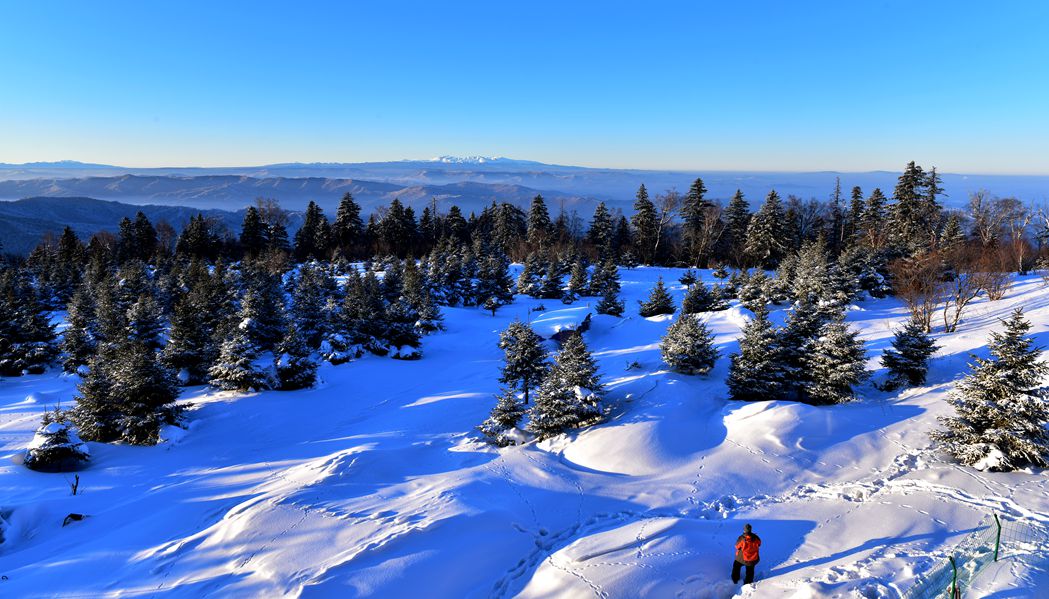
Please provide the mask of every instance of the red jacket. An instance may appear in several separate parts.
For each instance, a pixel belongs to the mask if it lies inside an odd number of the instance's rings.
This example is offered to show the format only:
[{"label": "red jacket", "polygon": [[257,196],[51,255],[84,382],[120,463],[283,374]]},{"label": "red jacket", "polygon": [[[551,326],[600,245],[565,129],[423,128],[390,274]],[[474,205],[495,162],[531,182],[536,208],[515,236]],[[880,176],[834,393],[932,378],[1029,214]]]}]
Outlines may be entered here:
[{"label": "red jacket", "polygon": [[736,550],[736,561],[751,566],[755,565],[759,560],[759,548],[761,544],[761,540],[756,534],[750,533],[745,533],[738,538],[735,546]]}]

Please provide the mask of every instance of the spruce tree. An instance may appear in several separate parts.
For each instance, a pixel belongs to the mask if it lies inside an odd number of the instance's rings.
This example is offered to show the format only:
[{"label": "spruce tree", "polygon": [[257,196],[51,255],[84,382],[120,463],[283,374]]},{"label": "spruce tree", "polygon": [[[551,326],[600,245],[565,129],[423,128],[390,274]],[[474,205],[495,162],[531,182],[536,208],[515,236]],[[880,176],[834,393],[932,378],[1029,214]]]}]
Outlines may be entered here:
[{"label": "spruce tree", "polygon": [[293,323],[288,325],[285,335],[278,344],[274,353],[274,368],[277,379],[277,388],[281,390],[293,390],[311,387],[316,382],[318,363],[313,359],[312,351],[298,331],[297,326]]},{"label": "spruce tree", "polygon": [[726,232],[724,243],[727,249],[728,257],[737,268],[745,266],[747,232],[750,224],[751,216],[749,205],[741,191],[737,189],[725,210]]},{"label": "spruce tree", "polygon": [[569,278],[567,288],[569,292],[577,296],[585,295],[587,291],[588,281],[588,275],[587,268],[581,260],[576,260],[573,265]]},{"label": "spruce tree", "polygon": [[707,286],[702,281],[698,281],[688,289],[682,304],[682,314],[693,314],[703,312],[725,310],[728,306],[716,291]]},{"label": "spruce tree", "polygon": [[621,317],[625,309],[625,305],[618,297],[616,290],[612,287],[608,287],[601,299],[598,303],[595,308],[598,314],[605,314],[617,317]]},{"label": "spruce tree", "polygon": [[350,193],[346,192],[340,202],[332,229],[332,242],[344,257],[354,257],[363,240],[364,226],[360,216],[360,207],[354,200]]},{"label": "spruce tree", "polygon": [[704,374],[714,367],[719,353],[713,342],[713,336],[702,321],[691,313],[682,313],[676,321],[669,326],[660,344],[661,355],[664,361],[672,370],[687,374]]},{"label": "spruce tree", "polygon": [[768,195],[764,203],[750,220],[746,235],[745,252],[750,259],[763,268],[770,269],[775,268],[784,255],[785,249],[785,234],[784,225],[786,218],[779,195],[773,190]]},{"label": "spruce tree", "polygon": [[542,249],[546,247],[549,242],[551,236],[552,230],[551,222],[547,208],[541,195],[536,195],[533,199],[528,213],[527,230],[527,242],[535,249]]},{"label": "spruce tree", "polygon": [[924,330],[924,326],[918,319],[912,318],[903,327],[895,332],[891,348],[885,348],[880,362],[888,369],[888,376],[884,387],[890,390],[897,389],[905,385],[916,386],[925,384],[928,361],[939,347]]},{"label": "spruce tree", "polygon": [[78,470],[90,459],[90,453],[87,446],[79,437],[72,423],[67,418],[66,414],[56,408],[51,412],[45,412],[40,426],[26,451],[23,464],[33,470],[45,472],[66,472]]},{"label": "spruce tree", "polygon": [[524,266],[517,280],[517,292],[534,297],[538,297],[542,282],[542,277],[547,265],[544,264],[542,256],[537,252],[533,252],[528,255],[525,261]]},{"label": "spruce tree", "polygon": [[587,235],[588,240],[597,250],[598,254],[603,260],[613,256],[615,229],[612,217],[603,201],[595,209]]},{"label": "spruce tree", "polygon": [[312,200],[307,207],[302,226],[296,233],[294,239],[294,253],[297,260],[304,261],[310,259],[324,259],[328,257],[328,251],[330,247],[331,231],[330,225],[322,209]]},{"label": "spruce tree", "polygon": [[525,413],[525,409],[517,396],[516,392],[511,388],[504,388],[497,397],[497,402],[487,419],[477,428],[491,443],[501,447],[514,445],[515,441],[508,433],[517,427]]},{"label": "spruce tree", "polygon": [[563,297],[562,285],[563,279],[561,272],[557,265],[556,261],[550,261],[547,266],[545,274],[535,296],[540,299],[555,299]]},{"label": "spruce tree", "polygon": [[209,383],[219,389],[243,391],[269,389],[272,383],[269,373],[258,365],[260,350],[247,331],[247,326],[235,326],[226,340],[221,344],[217,361],[208,369]]},{"label": "spruce tree", "polygon": [[839,315],[824,324],[802,358],[802,380],[800,381],[799,396],[802,401],[816,405],[823,405],[844,403],[854,398],[854,388],[867,378],[868,374],[865,368],[866,355],[863,342],[859,340],[856,332],[850,329]]},{"label": "spruce tree", "polygon": [[708,210],[712,205],[705,197],[707,190],[701,178],[697,178],[691,185],[684,199],[681,211],[683,221],[682,232],[689,258],[689,264],[696,264],[702,249],[700,241],[701,234],[706,222]]},{"label": "spruce tree", "polygon": [[268,229],[261,216],[258,210],[255,206],[249,206],[246,211],[242,223],[239,241],[242,249],[246,257],[253,258],[260,256],[266,249],[268,242]]},{"label": "spruce tree", "polygon": [[93,331],[94,317],[94,304],[89,286],[85,284],[80,286],[74,294],[67,307],[67,327],[64,331],[60,348],[64,355],[63,370],[68,373],[76,373],[86,366],[91,356],[96,352],[97,344]]},{"label": "spruce tree", "polygon": [[160,307],[153,296],[148,294],[143,294],[128,310],[126,315],[127,329],[127,337],[130,341],[140,343],[154,351],[161,349],[163,342],[162,336],[164,329],[163,315]]},{"label": "spruce tree", "polygon": [[569,335],[537,392],[535,404],[529,411],[530,420],[527,429],[540,440],[560,434],[566,430],[590,425],[600,421],[602,414],[601,404],[604,394],[597,367],[580,334]]},{"label": "spruce tree", "polygon": [[500,335],[499,346],[504,352],[504,363],[501,373],[500,382],[508,385],[512,388],[523,393],[524,403],[528,405],[530,392],[542,381],[548,369],[547,353],[543,346],[543,340],[525,323],[515,319]]},{"label": "spruce tree", "polygon": [[1049,465],[1049,430],[1045,427],[1049,421],[1049,412],[1043,380],[1049,372],[1049,365],[1040,359],[1041,349],[1033,346],[1033,340],[1026,335],[1032,327],[1018,308],[1004,324],[1005,332],[992,332],[989,344],[990,359],[974,358],[972,370],[950,395],[947,401],[956,409],[956,416],[939,418],[945,428],[930,434],[945,451],[964,464],[983,470],[1010,471],[1030,466],[1043,467]]},{"label": "spruce tree", "polygon": [[769,319],[767,310],[761,309],[755,313],[755,317],[744,326],[739,340],[740,352],[732,355],[729,374],[726,382],[731,399],[747,401],[762,401],[783,399],[787,389],[787,376],[782,359],[779,335]]},{"label": "spruce tree", "polygon": [[672,298],[666,288],[661,277],[659,277],[647,300],[643,302],[639,300],[639,314],[643,317],[648,317],[666,314],[673,314],[676,309]]},{"label": "spruce tree", "polygon": [[654,264],[656,245],[659,234],[659,219],[655,205],[650,199],[644,185],[641,185],[637,193],[634,205],[634,214],[631,218],[631,224],[633,228],[633,234],[635,245],[638,249],[642,263],[647,264]]},{"label": "spruce tree", "polygon": [[150,445],[158,443],[161,424],[175,424],[178,412],[174,404],[179,393],[175,372],[161,362],[157,352],[146,343],[131,338],[117,350],[112,363],[105,367],[112,370],[108,379],[111,384],[109,391],[114,401],[119,407],[120,416],[117,423],[121,440],[129,444]]}]

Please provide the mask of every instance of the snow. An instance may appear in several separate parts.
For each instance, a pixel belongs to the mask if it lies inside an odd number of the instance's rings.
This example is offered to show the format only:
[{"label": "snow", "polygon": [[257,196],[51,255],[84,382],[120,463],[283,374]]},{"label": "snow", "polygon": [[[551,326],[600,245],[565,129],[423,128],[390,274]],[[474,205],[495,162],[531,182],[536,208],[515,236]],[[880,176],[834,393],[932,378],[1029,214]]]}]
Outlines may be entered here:
[{"label": "snow", "polygon": [[[957,333],[941,334],[926,386],[889,393],[864,386],[856,403],[816,407],[781,401],[742,403],[727,401],[724,382],[740,328],[750,316],[736,303],[706,320],[722,356],[706,377],[671,373],[660,360],[658,341],[672,319],[638,317],[637,306],[661,275],[679,307],[684,294],[677,269],[622,269],[624,318],[596,315],[584,337],[601,367],[611,409],[607,423],[550,440],[498,449],[483,443],[473,427],[485,419],[499,389],[498,333],[515,318],[532,321],[544,336],[580,322],[598,298],[584,298],[569,307],[547,299],[548,312],[530,311],[542,301],[521,297],[493,315],[479,308],[444,308],[447,331],[425,337],[418,362],[369,356],[338,366],[322,365],[316,389],[238,394],[197,387],[186,389],[187,429],[165,428],[156,448],[88,443],[93,459],[80,473],[79,495],[71,497],[66,475],[34,472],[17,463],[50,405],[71,406],[77,377],[51,373],[0,380],[0,530],[0,596],[444,597],[896,597],[994,512],[1008,519],[1024,519],[1041,532],[1043,542],[987,568],[969,594],[982,597],[1035,596],[1049,581],[1046,565],[1049,481],[1042,471],[995,473],[961,467],[931,448],[927,435],[951,409],[943,399],[974,353],[985,357],[987,336],[1014,307],[1025,306],[1038,346],[1049,341],[1049,298],[1037,277],[1023,277],[1001,302],[974,301]],[[907,314],[900,302],[892,298],[862,301],[846,318],[866,342],[869,368],[883,378],[877,358]],[[733,585],[729,579],[734,542],[746,522],[764,539],[756,586]],[[60,526],[68,513],[85,513],[89,519]],[[773,322],[782,322],[784,307],[774,307]]]}]

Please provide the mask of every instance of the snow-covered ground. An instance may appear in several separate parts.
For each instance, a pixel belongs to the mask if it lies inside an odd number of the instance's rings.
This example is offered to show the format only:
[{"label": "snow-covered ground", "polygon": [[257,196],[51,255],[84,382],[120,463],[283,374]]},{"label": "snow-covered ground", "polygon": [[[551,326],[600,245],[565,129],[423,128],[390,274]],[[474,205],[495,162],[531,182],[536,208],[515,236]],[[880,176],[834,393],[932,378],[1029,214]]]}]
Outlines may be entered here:
[{"label": "snow-covered ground", "polygon": [[[1049,294],[1036,276],[1019,280],[1005,300],[972,304],[957,334],[941,335],[927,386],[889,394],[864,386],[861,400],[847,406],[813,407],[786,402],[744,403],[727,401],[724,380],[746,312],[737,306],[709,317],[723,356],[706,378],[669,373],[659,360],[658,341],[671,318],[639,318],[636,303],[661,274],[680,303],[679,270],[643,268],[622,271],[626,318],[595,315],[585,339],[602,367],[614,412],[606,424],[542,443],[498,449],[482,444],[473,430],[493,406],[501,357],[496,335],[516,316],[552,329],[585,315],[588,297],[571,307],[545,300],[546,312],[529,312],[541,302],[522,297],[493,316],[478,308],[444,309],[448,331],[425,338],[421,362],[372,357],[319,371],[323,383],[310,391],[237,394],[199,387],[186,390],[188,431],[172,430],[157,448],[90,444],[92,463],[80,474],[80,494],[69,495],[71,475],[31,472],[18,463],[46,407],[72,402],[76,378],[52,374],[0,380],[0,514],[7,523],[0,554],[0,596],[469,597],[895,597],[993,513],[1027,520],[1040,531],[1049,525],[1049,480],[1042,471],[992,475],[957,466],[931,449],[927,434],[950,409],[942,398],[965,369],[969,352],[981,353],[989,332],[1016,306],[1025,307],[1039,345],[1049,345]],[[983,572],[971,597],[1034,597],[1049,588],[1045,558],[1034,554],[1006,558]],[[865,339],[872,370],[906,312],[897,299],[860,301],[847,315]],[[734,586],[729,579],[734,541],[746,521],[764,539],[757,586]],[[63,518],[72,511],[89,517],[62,527]]]}]

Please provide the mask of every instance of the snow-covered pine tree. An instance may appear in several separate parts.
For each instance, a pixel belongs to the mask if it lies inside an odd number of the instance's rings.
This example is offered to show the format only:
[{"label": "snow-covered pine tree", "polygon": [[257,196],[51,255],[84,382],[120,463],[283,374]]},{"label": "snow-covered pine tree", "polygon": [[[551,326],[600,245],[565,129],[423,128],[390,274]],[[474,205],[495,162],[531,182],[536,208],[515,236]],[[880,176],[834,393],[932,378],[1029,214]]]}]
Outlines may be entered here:
[{"label": "snow-covered pine tree", "polygon": [[127,338],[132,342],[141,343],[154,352],[162,348],[163,342],[162,336],[164,328],[163,316],[161,308],[152,295],[147,293],[140,296],[136,302],[128,309],[126,317],[127,327]]},{"label": "snow-covered pine tree", "polygon": [[647,300],[643,302],[639,300],[639,314],[643,317],[648,317],[666,314],[673,314],[676,309],[672,298],[666,288],[661,277],[659,277]]},{"label": "snow-covered pine tree", "polygon": [[67,307],[67,327],[63,333],[60,348],[64,355],[63,370],[68,373],[76,373],[86,366],[91,356],[96,352],[97,344],[92,330],[94,318],[94,304],[88,284],[81,284],[74,293]]},{"label": "snow-covered pine tree", "polygon": [[591,296],[604,296],[607,289],[612,288],[617,293],[621,290],[618,268],[613,260],[609,259],[600,265],[595,267],[592,272],[587,294]]},{"label": "snow-covered pine tree", "polygon": [[745,246],[745,252],[747,256],[761,267],[769,269],[775,268],[785,251],[784,240],[784,224],[786,220],[783,207],[778,194],[773,190],[768,195],[763,204],[750,220],[747,230]]},{"label": "snow-covered pine tree", "polygon": [[761,401],[783,399],[787,388],[787,377],[782,358],[779,342],[779,335],[769,319],[767,310],[761,308],[755,312],[755,317],[744,326],[739,340],[740,352],[731,356],[731,363],[728,377],[726,381],[731,399],[747,401]]},{"label": "snow-covered pine tree", "polygon": [[713,336],[702,321],[693,314],[683,312],[674,323],[669,326],[660,344],[661,355],[664,361],[672,370],[686,374],[705,374],[715,365],[719,353],[713,342]]},{"label": "snow-covered pine tree", "polygon": [[625,305],[618,297],[617,291],[610,287],[606,289],[602,298],[595,307],[597,314],[605,314],[617,317],[621,317],[625,309]]},{"label": "snow-covered pine tree", "polygon": [[562,288],[562,275],[557,263],[554,259],[547,264],[545,274],[539,287],[534,296],[538,299],[556,299],[561,298],[564,294]]},{"label": "snow-covered pine tree", "polygon": [[810,301],[803,300],[795,303],[787,318],[785,325],[778,333],[780,358],[786,374],[786,393],[799,395],[807,379],[805,362],[807,354],[812,351],[812,346],[820,336],[823,325],[827,322],[829,315],[818,306]]},{"label": "snow-covered pine tree", "polygon": [[318,365],[313,358],[311,349],[299,333],[297,327],[293,323],[288,325],[285,334],[275,349],[274,367],[278,383],[278,390],[293,390],[311,387],[316,382]]},{"label": "snow-covered pine tree", "polygon": [[118,351],[115,346],[108,344],[100,347],[99,351],[90,357],[87,372],[82,377],[77,386],[76,406],[69,413],[70,418],[76,425],[84,439],[91,441],[110,442],[119,438],[120,404],[113,394],[112,366],[117,358]]},{"label": "snow-covered pine tree", "polygon": [[885,348],[880,362],[888,369],[888,376],[884,385],[884,389],[893,390],[907,385],[917,386],[925,383],[929,359],[939,347],[925,331],[921,322],[912,318],[903,327],[895,332],[891,348]]},{"label": "snow-covered pine tree", "polygon": [[25,466],[33,470],[45,472],[66,472],[78,470],[90,459],[90,453],[87,446],[79,437],[74,427],[65,414],[56,407],[52,412],[45,412],[41,426],[36,432],[33,439],[27,448],[23,462]]},{"label": "snow-covered pine tree", "polygon": [[496,251],[492,253],[486,253],[479,261],[479,267],[475,291],[475,303],[482,303],[493,297],[501,305],[512,303],[514,283],[508,272],[509,260],[506,255]]},{"label": "snow-covered pine tree", "polygon": [[509,433],[517,427],[525,413],[525,409],[513,388],[503,388],[497,398],[497,402],[489,416],[477,429],[493,444],[502,447],[517,444],[514,439]]},{"label": "snow-covered pine tree", "polygon": [[515,390],[519,389],[523,393],[524,403],[528,404],[530,391],[542,381],[548,369],[547,353],[543,346],[543,340],[525,323],[515,319],[500,335],[499,346],[504,352],[504,363],[501,373],[500,382],[508,385]]},{"label": "snow-covered pine tree", "polygon": [[705,285],[701,280],[697,280],[687,291],[682,304],[682,314],[693,314],[703,312],[725,310],[728,306],[715,291]]},{"label": "snow-covered pine tree", "polygon": [[292,294],[292,318],[295,323],[295,328],[303,343],[312,348],[319,347],[321,340],[328,334],[325,305],[327,297],[325,280],[328,276],[321,266],[314,263],[306,263],[300,266]]},{"label": "snow-covered pine tree", "polygon": [[545,264],[541,255],[537,252],[532,252],[527,257],[525,261],[524,266],[517,280],[517,293],[536,297],[541,287],[543,273],[547,264]]},{"label": "snow-covered pine tree", "polygon": [[863,343],[858,337],[856,332],[848,327],[841,315],[837,315],[821,326],[818,336],[811,343],[802,358],[802,378],[800,382],[799,397],[804,402],[816,405],[838,404],[850,401],[855,397],[854,388],[866,379],[869,375],[865,368],[866,354]]},{"label": "snow-covered pine tree", "polygon": [[145,343],[130,339],[118,349],[112,364],[106,367],[112,369],[108,380],[112,383],[109,391],[119,410],[118,428],[121,440],[126,443],[140,445],[149,445],[158,443],[160,427],[164,424],[174,424],[178,418],[179,411],[174,403],[179,394],[175,372],[160,362],[157,351]]},{"label": "snow-covered pine tree", "polygon": [[1027,336],[1032,325],[1018,308],[1004,324],[1005,332],[992,332],[989,344],[990,359],[975,358],[970,372],[947,398],[956,411],[956,416],[939,418],[945,428],[930,435],[945,451],[964,464],[983,470],[1010,471],[1030,466],[1043,467],[1049,465],[1049,410],[1043,380],[1049,372],[1049,365],[1040,359],[1041,349],[1033,346],[1033,339]]},{"label": "snow-covered pine tree", "polygon": [[569,335],[537,392],[535,403],[529,411],[530,420],[526,428],[540,440],[557,435],[569,429],[587,426],[599,422],[603,416],[601,404],[604,394],[596,364],[586,347],[581,334]]},{"label": "snow-covered pine tree", "polygon": [[765,309],[770,300],[768,294],[770,278],[762,271],[757,269],[752,275],[740,270],[736,286],[738,297],[742,306],[754,313]]},{"label": "snow-covered pine tree", "polygon": [[220,389],[245,391],[269,389],[272,385],[272,378],[269,372],[258,364],[261,349],[252,334],[253,305],[246,300],[238,314],[236,324],[232,326],[226,338],[220,345],[218,357],[208,371],[209,383]]},{"label": "snow-covered pine tree", "polygon": [[392,354],[393,358],[414,360],[420,358],[421,354],[418,350],[421,344],[421,336],[419,331],[416,327],[419,317],[418,313],[405,299],[399,299],[386,307],[385,316],[386,329],[381,338],[396,350]]},{"label": "snow-covered pine tree", "polygon": [[588,281],[588,275],[587,268],[583,261],[577,259],[574,263],[568,281],[568,291],[576,296],[582,296],[587,293]]},{"label": "snow-covered pine tree", "polygon": [[679,282],[688,287],[696,283],[700,280],[695,270],[688,268],[682,275],[679,279]]},{"label": "snow-covered pine tree", "polygon": [[281,285],[280,277],[260,268],[252,268],[245,271],[244,276],[245,291],[241,302],[242,306],[238,322],[245,327],[252,340],[262,350],[271,350],[285,330],[286,313],[284,297],[285,293]]}]

